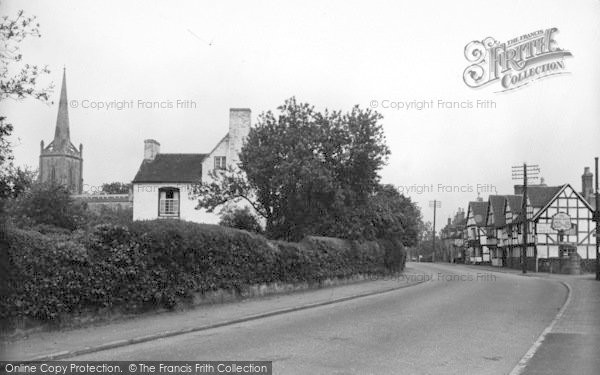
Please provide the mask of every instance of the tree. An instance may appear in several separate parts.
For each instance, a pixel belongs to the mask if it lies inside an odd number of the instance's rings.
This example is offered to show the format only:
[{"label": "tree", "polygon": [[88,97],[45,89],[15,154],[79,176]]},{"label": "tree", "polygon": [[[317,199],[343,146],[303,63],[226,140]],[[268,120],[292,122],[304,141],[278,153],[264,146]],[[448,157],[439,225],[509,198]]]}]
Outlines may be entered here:
[{"label": "tree", "polygon": [[382,185],[377,192],[371,199],[371,208],[373,217],[374,237],[381,239],[387,239],[400,241],[403,246],[411,247],[416,245],[419,240],[419,232],[422,225],[421,213],[419,209],[411,199],[400,194],[394,186],[390,185]]},{"label": "tree", "polygon": [[257,233],[261,233],[262,229],[260,224],[258,220],[248,207],[240,208],[228,207],[221,212],[221,219],[218,225],[234,228],[248,231]]},{"label": "tree", "polygon": [[11,210],[11,214],[20,225],[48,225],[73,230],[82,226],[85,222],[85,204],[73,200],[67,187],[56,184],[34,183],[29,190],[17,198]]},{"label": "tree", "polygon": [[[3,16],[0,25],[0,101],[7,98],[20,99],[31,97],[44,101],[48,101],[49,95],[52,91],[53,85],[41,89],[37,87],[38,79],[43,75],[51,73],[46,66],[40,67],[36,65],[22,64],[22,55],[20,52],[20,44],[28,37],[41,37],[39,30],[39,23],[36,22],[36,16],[25,16],[24,10],[20,10],[15,17],[11,19],[7,16]],[[21,65],[16,69],[15,64]],[[13,68],[11,73],[11,65]]]},{"label": "tree", "polygon": [[11,199],[17,198],[30,188],[34,183],[37,177],[37,171],[29,168],[16,167],[9,165],[5,170],[5,175],[0,180],[0,200]]},{"label": "tree", "polygon": [[260,115],[257,125],[252,128],[241,151],[239,168],[213,174],[213,180],[200,185],[196,190],[200,207],[213,210],[218,206],[232,200],[246,199],[266,221],[266,233],[272,237],[294,240],[308,234],[330,235],[346,238],[352,237],[347,228],[359,217],[363,215],[368,199],[378,189],[379,171],[385,163],[389,153],[380,121],[382,117],[369,109],[363,110],[357,106],[347,113],[325,111],[320,114],[310,104],[296,102],[295,98],[290,98],[280,108],[277,116],[270,111]]},{"label": "tree", "polygon": [[131,185],[130,183],[114,182],[110,183],[103,183],[101,187],[101,191],[104,193],[109,194],[128,194],[130,189]]},{"label": "tree", "polygon": [[[22,64],[22,55],[20,51],[20,45],[26,37],[41,37],[38,24],[35,16],[27,17],[21,9],[13,19],[3,15],[0,22],[0,101],[10,98],[18,100],[32,97],[46,103],[53,88],[52,84],[44,88],[38,88],[38,78],[50,72],[46,66],[40,68],[36,65]],[[14,195],[14,180],[24,176],[19,170],[14,168],[11,145],[8,139],[14,130],[13,125],[7,122],[5,116],[0,115],[0,212],[2,212],[6,202],[6,198]]]}]

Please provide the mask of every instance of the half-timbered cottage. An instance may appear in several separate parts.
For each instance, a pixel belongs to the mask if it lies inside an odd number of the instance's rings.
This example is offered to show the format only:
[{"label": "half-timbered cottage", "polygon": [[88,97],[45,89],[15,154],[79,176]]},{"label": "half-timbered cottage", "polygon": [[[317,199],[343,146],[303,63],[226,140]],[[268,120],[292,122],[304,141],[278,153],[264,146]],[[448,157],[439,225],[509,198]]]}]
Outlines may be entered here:
[{"label": "half-timbered cottage", "polygon": [[542,269],[558,273],[560,265],[560,260],[568,257],[568,249],[574,249],[581,258],[584,266],[596,258],[595,253],[595,224],[592,220],[593,216],[593,208],[569,183],[558,187],[543,189],[535,188],[528,192],[529,201],[533,209],[532,221],[535,225],[535,235],[536,251],[534,255]]},{"label": "half-timbered cottage", "polygon": [[469,202],[466,220],[466,228],[467,252],[470,263],[476,263],[489,262],[490,258],[489,249],[487,245],[486,224],[488,202],[480,200]]}]

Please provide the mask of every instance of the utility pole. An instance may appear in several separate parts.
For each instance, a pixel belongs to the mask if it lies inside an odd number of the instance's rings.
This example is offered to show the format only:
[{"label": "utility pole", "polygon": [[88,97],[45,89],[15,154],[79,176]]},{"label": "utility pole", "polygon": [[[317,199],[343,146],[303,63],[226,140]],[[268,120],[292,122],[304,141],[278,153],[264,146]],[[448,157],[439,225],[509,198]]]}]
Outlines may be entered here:
[{"label": "utility pole", "polygon": [[595,157],[595,205],[594,220],[596,223],[596,280],[600,282],[600,238],[600,203],[599,184],[598,171],[599,173],[598,161],[598,157]]},{"label": "utility pole", "polygon": [[[523,237],[522,244],[522,250],[521,259],[522,273],[527,273],[527,259],[528,237],[528,229],[527,200],[528,200],[527,191],[528,178],[535,179],[539,178],[539,165],[528,165],[524,162],[523,166],[513,167],[512,172],[513,179],[518,179],[523,178],[523,196],[522,200],[523,228],[522,233]],[[534,256],[536,264],[536,270],[537,268],[537,249],[534,249]]]},{"label": "utility pole", "polygon": [[435,253],[436,249],[435,245],[436,229],[436,209],[441,206],[441,202],[436,200],[429,202],[429,207],[433,207],[434,211],[433,220],[433,228],[432,245],[433,249],[432,256],[432,262],[435,262]]}]

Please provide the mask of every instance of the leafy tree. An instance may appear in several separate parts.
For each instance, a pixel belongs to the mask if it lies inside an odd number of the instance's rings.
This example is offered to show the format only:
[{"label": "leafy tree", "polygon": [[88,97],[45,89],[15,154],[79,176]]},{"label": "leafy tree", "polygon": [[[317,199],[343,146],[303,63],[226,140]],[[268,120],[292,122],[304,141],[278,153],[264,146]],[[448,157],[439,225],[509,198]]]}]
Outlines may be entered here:
[{"label": "leafy tree", "polygon": [[261,233],[262,231],[261,225],[255,215],[250,211],[249,207],[239,208],[228,207],[221,212],[221,217],[219,225],[228,227],[250,231],[250,232]]},{"label": "leafy tree", "polygon": [[4,174],[0,181],[0,199],[16,198],[21,195],[33,185],[37,177],[37,171],[28,168],[16,167],[10,165],[4,170]]},{"label": "leafy tree", "polygon": [[49,225],[72,230],[79,228],[85,223],[86,217],[86,209],[85,204],[73,200],[67,187],[57,184],[34,183],[31,188],[19,197],[11,208],[11,214],[16,220],[18,224],[30,226],[40,225]]},{"label": "leafy tree", "polygon": [[410,247],[414,246],[418,243],[419,237],[419,233],[422,223],[421,214],[419,209],[411,199],[400,194],[394,186],[390,185],[382,185],[376,194],[371,198],[371,207],[373,215],[374,238],[399,240],[403,246]]},{"label": "leafy tree", "polygon": [[213,174],[213,181],[199,185],[196,191],[199,201],[199,206],[211,210],[228,201],[246,199],[266,221],[266,233],[272,237],[296,240],[307,234],[331,235],[345,238],[360,237],[352,228],[360,227],[360,218],[367,214],[367,203],[370,196],[378,189],[379,171],[385,163],[389,154],[380,120],[380,115],[368,109],[363,110],[356,106],[348,113],[324,111],[319,113],[310,104],[296,102],[295,98],[291,98],[282,105],[277,116],[269,111],[260,116],[257,124],[250,132],[240,154],[239,168],[232,168],[224,173]]},{"label": "leafy tree", "polygon": [[114,182],[110,183],[106,183],[102,184],[101,189],[101,191],[107,194],[128,194],[130,189],[131,185],[130,183]]},{"label": "leafy tree", "polygon": [[[49,95],[52,91],[53,85],[42,88],[38,88],[38,78],[50,72],[46,66],[42,67],[35,65],[23,64],[19,46],[26,37],[41,37],[38,24],[35,16],[26,16],[24,11],[20,10],[15,17],[2,16],[0,23],[0,101],[10,98],[19,100],[31,97],[45,102],[49,101]],[[9,138],[13,130],[13,125],[7,122],[5,116],[0,115],[0,212],[3,212],[7,197],[14,195],[14,180],[24,177],[23,170],[15,169],[13,165],[13,155]]]},{"label": "leafy tree", "polygon": [[[46,66],[40,67],[36,65],[22,64],[22,55],[20,52],[20,45],[26,37],[41,37],[39,30],[39,23],[36,22],[36,16],[26,16],[23,10],[20,10],[15,17],[11,18],[7,16],[3,16],[0,22],[0,101],[7,98],[20,99],[31,97],[44,101],[48,101],[49,95],[52,91],[52,85],[41,89],[37,87],[37,81],[43,75],[51,73]],[[15,64],[19,65],[19,69],[14,69]],[[12,73],[10,67],[13,66]]]}]

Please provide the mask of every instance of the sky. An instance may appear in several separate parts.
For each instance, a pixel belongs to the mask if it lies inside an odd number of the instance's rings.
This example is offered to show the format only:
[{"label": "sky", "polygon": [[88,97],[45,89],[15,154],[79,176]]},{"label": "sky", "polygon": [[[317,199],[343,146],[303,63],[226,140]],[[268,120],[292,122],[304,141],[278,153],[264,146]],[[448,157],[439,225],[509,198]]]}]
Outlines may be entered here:
[{"label": "sky", "polygon": [[[253,123],[260,113],[275,109],[291,96],[321,109],[350,110],[354,105],[374,109],[383,115],[382,122],[391,155],[381,174],[383,183],[393,184],[421,206],[425,221],[434,219],[429,200],[442,201],[436,217],[440,224],[479,195],[512,193],[511,165],[538,164],[547,185],[571,184],[580,192],[583,167],[593,167],[594,157],[600,155],[600,0],[468,1],[285,1],[0,1],[0,14],[13,15],[20,9],[37,17],[42,37],[26,39],[21,46],[24,62],[48,66],[52,72],[43,82],[56,84],[50,105],[32,99],[1,101],[0,110],[15,127],[12,139],[16,164],[37,168],[41,139],[47,144],[53,139],[63,67],[66,67],[71,139],[76,146],[83,143],[84,183],[89,191],[105,182],[132,180],[143,158],[143,139],[153,138],[161,143],[161,153],[207,153],[228,131],[228,108],[251,108]],[[501,92],[499,83],[473,89],[465,84],[462,74],[471,63],[465,58],[465,45],[491,36],[502,43],[535,31],[556,28],[554,42],[573,56],[564,59],[565,73],[534,81],[519,89]],[[173,108],[146,108],[144,102],[171,103]],[[431,102],[430,108],[416,109],[416,103]],[[129,108],[116,109],[117,103],[134,103]],[[486,108],[477,108],[477,102],[491,104]]]}]

